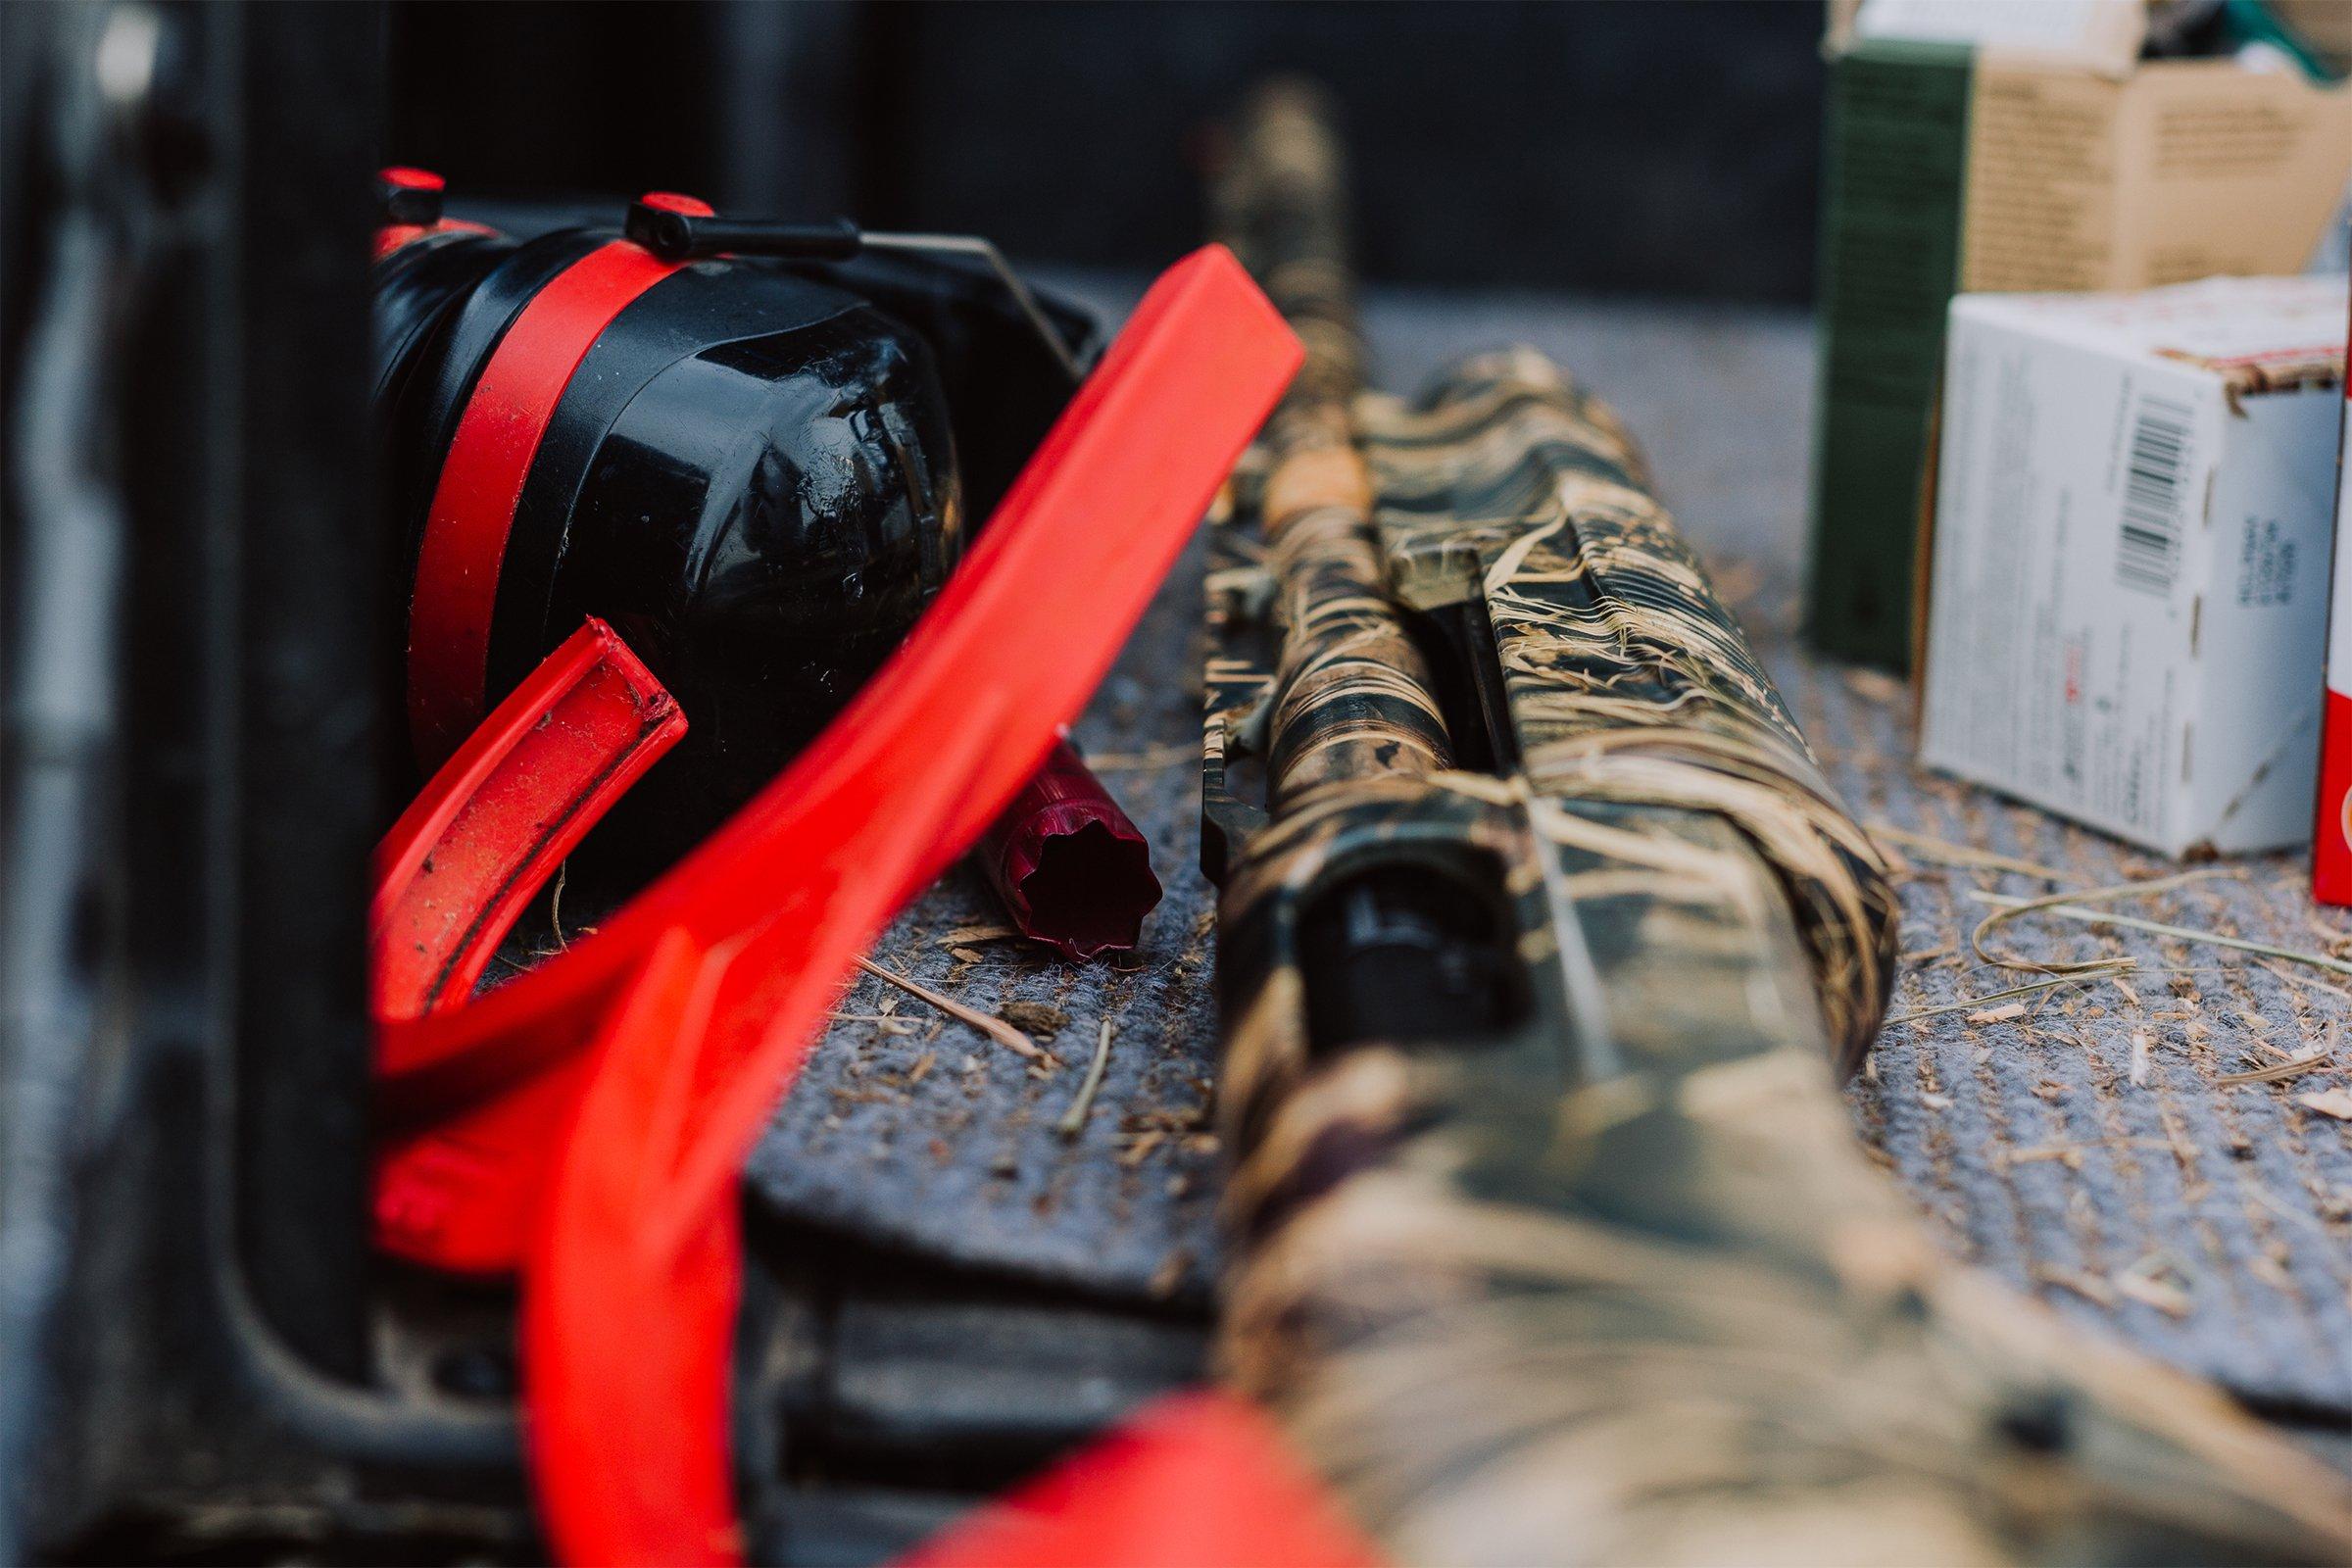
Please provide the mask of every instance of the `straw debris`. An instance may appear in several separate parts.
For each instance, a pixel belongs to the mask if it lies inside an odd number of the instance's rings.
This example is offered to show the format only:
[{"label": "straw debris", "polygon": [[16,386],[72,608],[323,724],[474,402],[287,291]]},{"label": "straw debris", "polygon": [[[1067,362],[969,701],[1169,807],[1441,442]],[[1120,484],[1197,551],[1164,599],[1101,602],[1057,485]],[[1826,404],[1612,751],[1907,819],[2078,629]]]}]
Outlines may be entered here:
[{"label": "straw debris", "polygon": [[1032,1062],[1034,1066],[1049,1071],[1059,1066],[1058,1059],[1040,1049],[1028,1035],[1002,1019],[974,1009],[862,956],[856,960],[860,968],[975,1029]]}]

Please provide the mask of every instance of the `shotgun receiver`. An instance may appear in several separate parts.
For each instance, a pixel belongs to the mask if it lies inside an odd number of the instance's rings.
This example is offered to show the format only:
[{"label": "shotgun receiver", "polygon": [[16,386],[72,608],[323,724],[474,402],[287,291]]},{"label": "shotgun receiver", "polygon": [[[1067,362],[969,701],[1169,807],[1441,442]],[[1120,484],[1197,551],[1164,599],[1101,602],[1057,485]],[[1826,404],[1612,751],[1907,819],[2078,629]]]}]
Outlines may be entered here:
[{"label": "shotgun receiver", "polygon": [[1265,1406],[1373,1538],[1401,1562],[2337,1560],[2352,1551],[2345,1483],[2203,1385],[2068,1329],[2043,1309],[1940,1256],[1857,1145],[1837,1086],[1866,1053],[1889,989],[1896,916],[1885,861],[1834,796],[1769,677],[1651,492],[1642,458],[1608,409],[1529,351],[1467,360],[1411,404],[1364,392],[1346,263],[1340,153],[1309,95],[1285,87],[1256,99],[1225,150],[1211,204],[1232,242],[1309,345],[1310,359],[1212,519],[1202,856],[1217,881],[1231,1249],[1217,1348],[1224,1377]]}]

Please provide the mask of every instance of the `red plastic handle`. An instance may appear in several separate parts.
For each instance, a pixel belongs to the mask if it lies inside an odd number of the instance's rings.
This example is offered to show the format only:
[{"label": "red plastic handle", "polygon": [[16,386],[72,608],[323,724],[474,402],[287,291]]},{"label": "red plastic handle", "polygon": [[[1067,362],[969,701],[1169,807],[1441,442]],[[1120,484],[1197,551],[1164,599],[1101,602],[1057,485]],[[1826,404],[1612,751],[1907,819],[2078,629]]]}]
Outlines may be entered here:
[{"label": "red plastic handle", "polygon": [[[378,1024],[464,1004],[521,910],[610,806],[687,731],[678,705],[609,627],[592,618],[515,689],[436,773],[379,846],[370,914],[370,990]],[[583,1078],[577,1062],[538,1079],[529,1090],[392,1137],[377,1153],[373,1204],[375,1240],[386,1251],[464,1272],[510,1269],[521,1244],[517,1218],[469,1200],[484,1186],[483,1168],[516,1147],[549,1147],[568,1119]]]},{"label": "red plastic handle", "polygon": [[610,806],[687,731],[687,719],[673,699],[608,626],[592,617],[514,690],[435,775],[378,847],[370,923],[370,997],[378,1017],[412,1017],[468,998],[504,935],[531,898]]}]

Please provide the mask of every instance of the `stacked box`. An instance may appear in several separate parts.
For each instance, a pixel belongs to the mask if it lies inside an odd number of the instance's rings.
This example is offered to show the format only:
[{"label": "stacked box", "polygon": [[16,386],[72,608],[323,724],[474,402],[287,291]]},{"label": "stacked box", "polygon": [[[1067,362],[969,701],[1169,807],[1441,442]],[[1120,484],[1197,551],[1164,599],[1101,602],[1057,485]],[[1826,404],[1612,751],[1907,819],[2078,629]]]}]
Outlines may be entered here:
[{"label": "stacked box", "polygon": [[2311,829],[2346,323],[2343,277],[2211,280],[2126,295],[1963,296],[1952,305],[1937,468],[1921,752],[1928,763],[2167,854],[2248,851],[2300,843]]},{"label": "stacked box", "polygon": [[2228,60],[2153,60],[2106,74],[2079,62],[1999,49],[1855,38],[1841,28],[1833,34],[1821,279],[1822,371],[1816,429],[1809,625],[1814,644],[1830,654],[1902,669],[1909,664],[1945,311],[1955,292],[2133,289],[2213,275],[2296,272],[2313,253],[2352,172],[2352,88],[2317,86],[2295,72],[2253,72]]}]

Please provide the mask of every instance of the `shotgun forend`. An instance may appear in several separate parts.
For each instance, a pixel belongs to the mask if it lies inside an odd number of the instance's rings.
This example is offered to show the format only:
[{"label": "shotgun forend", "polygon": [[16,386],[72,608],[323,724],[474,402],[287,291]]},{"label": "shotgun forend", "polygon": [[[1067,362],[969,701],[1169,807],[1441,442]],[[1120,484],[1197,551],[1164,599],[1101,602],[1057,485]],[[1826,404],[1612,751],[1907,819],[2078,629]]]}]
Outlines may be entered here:
[{"label": "shotgun forend", "polygon": [[1365,392],[1345,259],[1342,158],[1310,95],[1286,87],[1259,96],[1226,146],[1211,202],[1224,232],[1308,343],[1311,358],[1211,521],[1203,858],[1218,881],[1232,1249],[1218,1349],[1225,1377],[1267,1406],[1374,1537],[1403,1562],[2292,1560],[2352,1554],[2345,1483],[2203,1385],[2064,1327],[2043,1309],[1939,1255],[1856,1142],[1837,1086],[1865,1054],[1887,996],[1896,917],[1885,861],[1830,790],[1785,704],[1650,489],[1642,460],[1611,413],[1542,357],[1519,350],[1465,361],[1411,404]]}]

